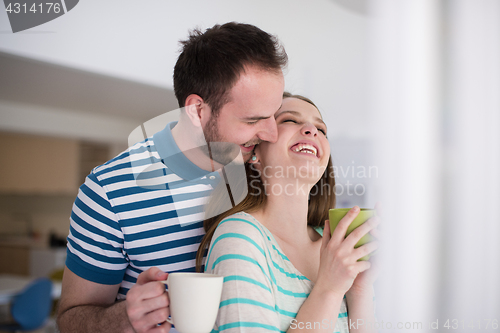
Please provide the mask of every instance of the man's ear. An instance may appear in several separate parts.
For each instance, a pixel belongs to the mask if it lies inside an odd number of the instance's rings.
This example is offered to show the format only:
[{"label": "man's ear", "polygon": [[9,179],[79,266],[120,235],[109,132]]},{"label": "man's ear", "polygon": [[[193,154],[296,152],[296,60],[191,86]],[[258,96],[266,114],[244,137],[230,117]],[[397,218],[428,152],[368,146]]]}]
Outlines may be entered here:
[{"label": "man's ear", "polygon": [[185,105],[184,109],[187,116],[190,120],[193,125],[197,127],[202,127],[202,121],[206,116],[205,114],[207,111],[210,112],[208,105],[205,104],[203,100],[200,96],[195,94],[191,94],[186,98]]}]

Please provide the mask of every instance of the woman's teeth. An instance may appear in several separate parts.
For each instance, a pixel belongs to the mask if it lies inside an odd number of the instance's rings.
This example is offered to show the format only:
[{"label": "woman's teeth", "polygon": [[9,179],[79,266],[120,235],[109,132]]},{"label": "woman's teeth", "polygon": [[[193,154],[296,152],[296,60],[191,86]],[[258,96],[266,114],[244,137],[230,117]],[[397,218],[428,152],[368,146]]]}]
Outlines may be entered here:
[{"label": "woman's teeth", "polygon": [[317,156],[317,150],[314,146],[307,144],[297,144],[292,150],[296,152],[308,153]]}]

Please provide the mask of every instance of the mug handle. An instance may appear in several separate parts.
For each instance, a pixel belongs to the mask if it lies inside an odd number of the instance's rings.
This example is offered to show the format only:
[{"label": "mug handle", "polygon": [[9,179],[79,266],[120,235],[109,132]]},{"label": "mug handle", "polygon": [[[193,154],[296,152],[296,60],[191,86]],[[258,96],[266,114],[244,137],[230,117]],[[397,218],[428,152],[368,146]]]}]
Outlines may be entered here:
[{"label": "mug handle", "polygon": [[[175,325],[171,316],[167,318],[166,321],[167,322],[173,325]],[[168,290],[165,291],[168,293]]]},{"label": "mug handle", "polygon": [[[175,325],[171,316],[165,320],[167,321],[165,322],[171,323],[169,324]],[[169,277],[168,275],[166,282],[165,280],[166,284],[167,286],[168,284],[170,275]],[[168,292],[170,291],[166,290],[167,293],[170,293]]]}]

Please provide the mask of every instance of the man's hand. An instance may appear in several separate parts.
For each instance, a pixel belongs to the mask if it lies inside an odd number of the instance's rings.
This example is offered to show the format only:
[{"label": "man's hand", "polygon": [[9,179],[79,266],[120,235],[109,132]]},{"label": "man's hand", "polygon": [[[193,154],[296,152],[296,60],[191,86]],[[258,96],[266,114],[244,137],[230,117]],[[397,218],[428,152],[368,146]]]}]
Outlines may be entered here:
[{"label": "man's hand", "polygon": [[156,267],[152,267],[138,276],[137,283],[128,291],[126,299],[126,307],[127,315],[132,326],[137,333],[169,332],[171,325],[165,321],[170,316],[168,294],[166,293],[165,286],[161,281],[166,280],[169,275]]}]

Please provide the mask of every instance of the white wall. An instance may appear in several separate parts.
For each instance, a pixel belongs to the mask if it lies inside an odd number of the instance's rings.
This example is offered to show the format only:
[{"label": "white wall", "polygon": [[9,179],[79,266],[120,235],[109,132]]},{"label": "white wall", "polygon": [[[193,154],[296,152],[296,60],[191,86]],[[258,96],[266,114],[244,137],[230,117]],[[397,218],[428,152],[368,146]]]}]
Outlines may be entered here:
[{"label": "white wall", "polygon": [[[375,152],[382,176],[377,185],[384,210],[383,223],[384,236],[379,257],[382,266],[377,292],[378,319],[387,323],[380,332],[410,331],[436,331],[459,330],[463,332],[498,332],[498,315],[500,311],[500,255],[499,236],[500,168],[500,97],[500,2],[496,0],[456,0],[446,1],[424,0],[380,0],[372,2],[374,19],[371,26],[372,66],[373,80],[370,87],[375,128],[381,129],[376,137]],[[417,330],[417,323],[424,324]]]}]

